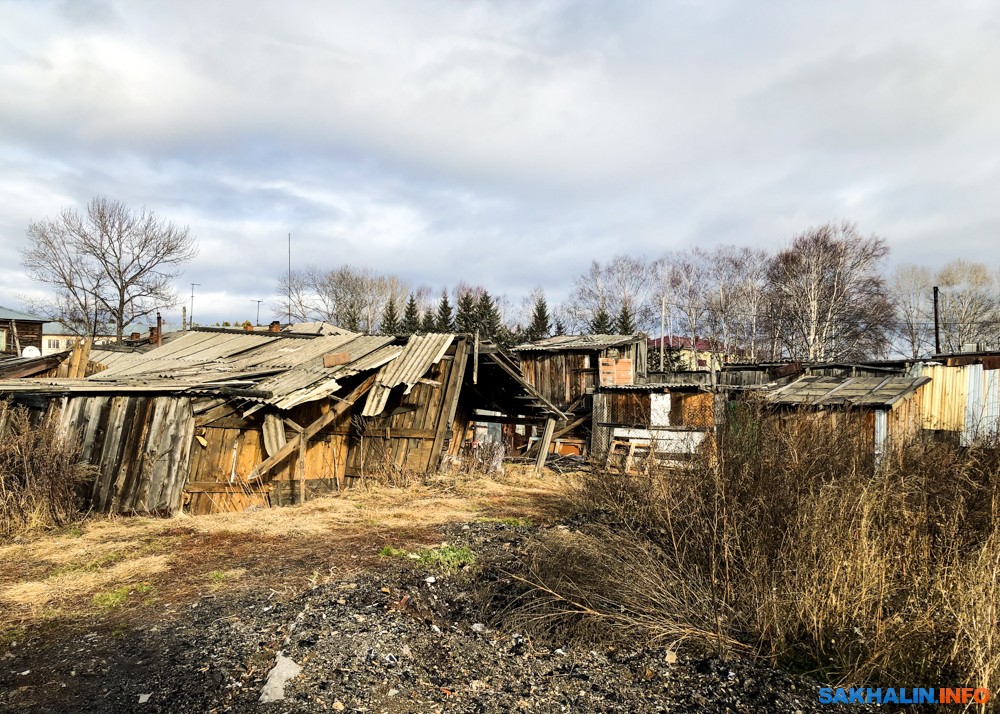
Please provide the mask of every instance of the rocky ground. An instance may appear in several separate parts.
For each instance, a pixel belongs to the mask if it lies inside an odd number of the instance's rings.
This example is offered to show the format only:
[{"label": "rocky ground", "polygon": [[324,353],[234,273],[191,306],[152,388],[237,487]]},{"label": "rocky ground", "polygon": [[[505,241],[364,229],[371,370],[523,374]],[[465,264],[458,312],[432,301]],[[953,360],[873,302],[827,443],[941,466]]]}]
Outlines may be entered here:
[{"label": "rocky ground", "polygon": [[[469,546],[479,563],[451,574],[396,554],[349,577],[318,584],[293,597],[283,598],[272,592],[243,592],[204,597],[152,622],[110,632],[47,632],[10,645],[0,656],[0,710],[24,712],[484,712],[828,712],[837,708],[817,704],[817,684],[743,660],[724,661],[635,644],[624,649],[537,642],[516,632],[494,627],[475,585],[485,563],[516,559],[530,528],[500,522],[448,526],[441,534],[452,544]],[[265,689],[278,700],[261,703]]]}]

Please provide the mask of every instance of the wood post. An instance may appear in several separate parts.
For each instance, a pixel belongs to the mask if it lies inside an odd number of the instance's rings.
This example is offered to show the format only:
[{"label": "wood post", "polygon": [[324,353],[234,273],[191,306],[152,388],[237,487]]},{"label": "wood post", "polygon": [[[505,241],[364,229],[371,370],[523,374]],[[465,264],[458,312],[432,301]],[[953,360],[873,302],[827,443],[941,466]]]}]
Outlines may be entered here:
[{"label": "wood post", "polygon": [[535,472],[537,476],[541,473],[548,455],[548,450],[551,443],[556,421],[553,417],[547,419],[539,447],[539,451],[535,465]]},{"label": "wood post", "polygon": [[[592,416],[591,414],[587,414],[564,426],[557,432],[553,433],[551,439],[557,439],[589,420]],[[532,445],[525,451],[524,456],[531,456],[540,447],[541,443],[540,441]]]},{"label": "wood post", "polygon": [[305,472],[306,442],[301,434],[297,440],[298,441],[296,468],[296,477],[298,481],[299,495],[298,503],[305,503]]}]

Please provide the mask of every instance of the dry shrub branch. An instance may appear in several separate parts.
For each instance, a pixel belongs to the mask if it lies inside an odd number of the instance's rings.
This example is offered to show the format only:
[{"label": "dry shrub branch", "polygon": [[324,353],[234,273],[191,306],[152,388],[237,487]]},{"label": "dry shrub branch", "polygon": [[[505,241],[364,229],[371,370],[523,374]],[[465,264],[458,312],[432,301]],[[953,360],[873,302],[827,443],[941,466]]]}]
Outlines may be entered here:
[{"label": "dry shrub branch", "polygon": [[92,476],[93,468],[80,462],[78,447],[59,427],[58,414],[52,410],[34,424],[27,409],[12,406],[9,402],[0,402],[0,537],[8,537],[33,528],[65,525],[80,518],[82,502],[80,489]]},{"label": "dry shrub branch", "polygon": [[723,653],[745,649],[794,670],[811,672],[828,681],[893,686],[980,686],[1000,690],[1000,488],[1000,450],[995,442],[967,448],[927,438],[890,450],[879,463],[862,433],[863,414],[774,416],[752,405],[741,405],[720,429],[718,451],[686,470],[652,472],[642,476],[593,473],[582,490],[578,528],[551,530],[541,535],[516,580],[523,585],[506,612],[511,624],[559,638],[599,636],[636,641],[685,641]]}]

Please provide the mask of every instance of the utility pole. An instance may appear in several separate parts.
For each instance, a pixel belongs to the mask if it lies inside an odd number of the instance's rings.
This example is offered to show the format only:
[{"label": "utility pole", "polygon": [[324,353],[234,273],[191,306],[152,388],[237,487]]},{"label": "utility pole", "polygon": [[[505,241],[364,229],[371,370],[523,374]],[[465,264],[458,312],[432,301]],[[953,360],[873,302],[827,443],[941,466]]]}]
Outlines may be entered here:
[{"label": "utility pole", "polygon": [[261,298],[256,300],[251,300],[251,302],[256,302],[257,306],[256,318],[255,327],[260,325],[259,319],[260,305],[263,301]]},{"label": "utility pole", "polygon": [[934,324],[935,346],[935,354],[941,354],[940,340],[939,317],[939,286],[933,286],[933,302]]},{"label": "utility pole", "polygon": [[665,326],[666,298],[665,293],[661,298],[661,328],[660,351],[660,372],[664,372],[664,362],[665,332],[664,334]]},{"label": "utility pole", "polygon": [[195,292],[195,287],[202,284],[192,283],[191,284],[190,310],[188,315],[189,319],[189,325],[193,328],[194,324],[193,315],[193,311]]},{"label": "utility pole", "polygon": [[288,238],[288,324],[291,325],[292,321],[291,317],[292,303],[292,286],[291,263],[291,234],[289,231]]}]

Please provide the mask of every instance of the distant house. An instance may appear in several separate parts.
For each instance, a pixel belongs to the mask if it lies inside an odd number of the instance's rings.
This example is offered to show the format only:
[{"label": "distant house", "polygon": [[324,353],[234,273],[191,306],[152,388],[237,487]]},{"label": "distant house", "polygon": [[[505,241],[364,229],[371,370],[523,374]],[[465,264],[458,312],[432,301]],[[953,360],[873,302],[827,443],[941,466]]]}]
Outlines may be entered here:
[{"label": "distant house", "polygon": [[[81,339],[80,335],[74,333],[58,322],[46,322],[43,327],[42,355],[46,356],[73,349],[77,341]],[[93,340],[93,344],[98,345],[116,342],[116,335],[97,335]]]},{"label": "distant house", "polygon": [[[0,306],[0,354],[21,356],[25,354],[25,349],[32,348],[38,350],[37,357],[41,354],[43,347],[43,326],[47,321],[41,318]],[[27,355],[31,357],[31,349]]]},{"label": "distant house", "polygon": [[737,354],[724,354],[707,339],[701,338],[693,340],[689,337],[674,335],[667,335],[663,337],[649,338],[648,343],[648,349],[655,355],[650,357],[651,365],[651,371],[659,370],[659,353],[662,343],[665,356],[665,368],[686,371],[708,371],[714,365],[717,369],[723,364],[738,360]]}]

